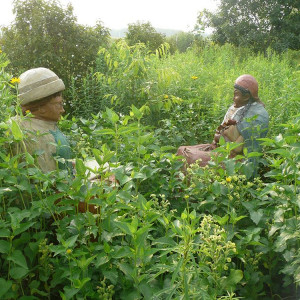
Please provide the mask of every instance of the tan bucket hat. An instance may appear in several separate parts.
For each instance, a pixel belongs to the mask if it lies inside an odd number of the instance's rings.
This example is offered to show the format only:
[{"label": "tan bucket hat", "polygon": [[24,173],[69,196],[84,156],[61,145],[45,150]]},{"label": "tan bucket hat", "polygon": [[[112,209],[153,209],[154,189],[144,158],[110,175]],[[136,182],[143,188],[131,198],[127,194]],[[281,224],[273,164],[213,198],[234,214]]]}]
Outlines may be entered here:
[{"label": "tan bucket hat", "polygon": [[29,103],[43,98],[64,90],[65,86],[63,82],[54,72],[46,68],[41,67],[37,68],[31,69],[25,72],[20,75],[19,92],[20,104],[25,105]]}]

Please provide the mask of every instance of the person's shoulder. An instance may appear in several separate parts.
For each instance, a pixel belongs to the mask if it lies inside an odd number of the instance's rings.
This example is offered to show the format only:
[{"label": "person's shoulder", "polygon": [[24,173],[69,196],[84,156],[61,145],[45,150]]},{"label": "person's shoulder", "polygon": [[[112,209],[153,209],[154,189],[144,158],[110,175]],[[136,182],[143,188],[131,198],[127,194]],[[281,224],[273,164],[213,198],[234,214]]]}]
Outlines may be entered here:
[{"label": "person's shoulder", "polygon": [[250,107],[251,110],[256,111],[263,111],[267,112],[265,106],[262,102],[256,102],[256,101],[252,103]]},{"label": "person's shoulder", "polygon": [[259,102],[253,102],[249,110],[249,114],[248,117],[255,116],[257,116],[257,119],[264,122],[267,122],[268,118],[269,120],[269,115],[266,109],[265,108],[264,104]]}]

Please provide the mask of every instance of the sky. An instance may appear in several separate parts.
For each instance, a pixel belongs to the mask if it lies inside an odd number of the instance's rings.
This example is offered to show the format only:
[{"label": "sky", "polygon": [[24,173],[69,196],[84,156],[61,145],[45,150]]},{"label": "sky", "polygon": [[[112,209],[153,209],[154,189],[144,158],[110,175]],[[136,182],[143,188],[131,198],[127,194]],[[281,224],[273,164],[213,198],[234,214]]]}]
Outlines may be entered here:
[{"label": "sky", "polygon": [[[198,13],[205,8],[211,10],[215,10],[219,0],[58,0],[64,9],[70,2],[74,8],[74,14],[77,18],[78,23],[85,25],[94,26],[97,20],[102,21],[103,25],[111,29],[120,29],[127,28],[129,24],[139,21],[144,22],[150,22],[153,27],[167,29],[172,29],[186,31],[191,31],[196,23]],[[12,12],[13,6],[13,0],[0,0],[0,26],[7,26],[14,20],[14,16]]]}]

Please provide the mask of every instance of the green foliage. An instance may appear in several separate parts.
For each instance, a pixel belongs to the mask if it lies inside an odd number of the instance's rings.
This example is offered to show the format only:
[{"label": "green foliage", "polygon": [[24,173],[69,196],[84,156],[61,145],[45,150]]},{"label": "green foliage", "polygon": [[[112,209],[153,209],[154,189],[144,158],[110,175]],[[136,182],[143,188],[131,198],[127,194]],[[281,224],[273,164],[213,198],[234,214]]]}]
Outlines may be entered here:
[{"label": "green foliage", "polygon": [[9,62],[5,53],[4,54],[0,48],[0,96],[1,100],[0,107],[0,112],[1,120],[6,120],[9,114],[10,116],[14,111],[13,101],[15,100],[15,97],[13,96],[9,87],[13,87],[14,89],[14,85],[11,82],[12,76],[8,73],[6,71],[7,65],[8,67]]},{"label": "green foliage", "polygon": [[[266,299],[299,297],[295,290],[299,282],[299,153],[299,82],[299,73],[286,57],[269,52],[268,57],[256,56],[228,45],[223,47],[215,46],[172,56],[162,47],[158,55],[150,54],[140,45],[130,47],[122,41],[108,50],[100,50],[96,71],[83,79],[84,88],[80,95],[74,84],[72,92],[77,98],[73,106],[87,107],[85,114],[77,109],[76,114],[82,116],[62,119],[59,125],[69,137],[76,155],[75,163],[76,175],[71,178],[59,169],[46,175],[32,165],[34,158],[27,153],[13,157],[9,150],[11,142],[22,141],[24,135],[16,123],[7,121],[13,112],[15,86],[10,82],[11,76],[5,71],[7,56],[0,52],[1,133],[0,144],[0,299],[213,299]],[[271,129],[267,138],[263,140],[265,150],[260,159],[262,177],[248,180],[251,169],[247,159],[236,161],[228,158],[233,144],[222,143],[215,160],[206,168],[191,166],[186,177],[181,171],[183,162],[175,155],[176,147],[182,143],[208,140],[231,101],[233,80],[240,74],[248,71],[256,76],[260,84],[260,95],[271,115]],[[100,166],[92,168],[83,163],[94,158]],[[81,210],[87,205],[95,205],[95,213]],[[103,93],[107,93],[107,107],[100,103]],[[92,171],[99,179],[92,181],[87,176]],[[117,181],[110,185],[108,179],[113,173]],[[79,95],[87,97],[81,104]],[[156,118],[160,124],[151,123]],[[144,93],[145,86],[150,88]]]},{"label": "green foliage", "polygon": [[193,33],[189,32],[188,33],[184,32],[180,32],[178,33],[173,35],[168,38],[167,37],[167,41],[170,45],[171,50],[169,51],[174,52],[177,50],[180,52],[184,52],[193,45],[193,44],[195,40],[195,36]]},{"label": "green foliage", "polygon": [[72,108],[74,115],[86,117],[92,113],[97,114],[99,110],[103,110],[108,106],[116,109],[121,112],[127,115],[132,104],[139,108],[146,105],[152,110],[159,111],[162,109],[169,111],[174,104],[178,103],[182,100],[171,94],[166,94],[168,87],[180,78],[173,68],[158,67],[159,63],[162,57],[168,57],[168,48],[166,44],[157,50],[157,54],[151,54],[143,44],[138,44],[130,46],[122,40],[112,45],[109,50],[104,48],[100,49],[95,73],[86,76],[83,80],[84,86],[88,88],[82,90],[80,82],[73,81],[71,87],[72,98],[73,98]]},{"label": "green foliage", "polygon": [[221,44],[230,43],[236,46],[248,47],[257,51],[265,51],[269,47],[280,52],[289,49],[300,50],[299,36],[300,24],[300,5],[298,0],[273,0],[269,1],[259,0],[254,0],[250,1],[246,0],[222,0],[216,13],[205,11],[198,15],[198,23],[207,27],[211,27],[214,29],[213,38],[214,41]]},{"label": "green foliage", "polygon": [[138,21],[139,22],[133,23],[128,25],[128,28],[126,34],[126,40],[129,46],[134,46],[135,44],[142,43],[146,45],[149,50],[153,52],[163,44],[166,40],[166,39],[165,35],[157,32],[150,22],[143,23]]},{"label": "green foliage", "polygon": [[149,54],[144,46],[140,44],[130,47],[122,40],[107,49],[102,49],[99,53],[97,64],[94,74],[89,74],[81,81],[73,80],[70,90],[73,100],[72,109],[73,115],[88,118],[92,114],[96,114],[108,107],[127,115],[132,104],[139,108],[145,105],[149,107],[151,113],[147,115],[145,121],[159,130],[164,137],[161,142],[170,145],[178,145],[185,143],[195,144],[201,142],[210,142],[214,131],[221,121],[225,113],[232,102],[233,84],[236,78],[242,74],[248,73],[256,77],[259,83],[259,95],[270,115],[270,135],[278,134],[280,130],[278,124],[285,123],[287,119],[299,112],[299,75],[297,62],[290,59],[290,54],[278,55],[269,49],[266,56],[253,54],[249,49],[237,48],[227,44],[223,46],[213,45],[208,45],[202,48],[196,48],[184,53],[170,54],[167,46],[159,49],[157,55]]},{"label": "green foliage", "polygon": [[97,52],[100,46],[107,45],[109,36],[108,29],[102,26],[100,22],[94,27],[87,27],[77,24],[76,18],[73,13],[73,7],[69,4],[67,8],[63,9],[57,0],[53,0],[49,1],[39,0],[14,1],[14,12],[16,16],[15,20],[11,26],[2,28],[2,35],[0,39],[0,43],[7,54],[11,62],[9,67],[12,73],[19,75],[21,72],[31,68],[43,66],[49,68],[55,72],[68,84],[72,76],[83,76],[90,67],[93,66]]}]

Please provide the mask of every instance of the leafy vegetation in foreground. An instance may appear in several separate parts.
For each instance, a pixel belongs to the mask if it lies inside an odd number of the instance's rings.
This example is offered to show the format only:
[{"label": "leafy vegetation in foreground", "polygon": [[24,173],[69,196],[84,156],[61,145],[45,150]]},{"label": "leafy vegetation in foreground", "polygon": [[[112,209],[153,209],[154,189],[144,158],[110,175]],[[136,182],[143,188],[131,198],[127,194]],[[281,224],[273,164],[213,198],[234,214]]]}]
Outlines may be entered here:
[{"label": "leafy vegetation in foreground", "polygon": [[[17,126],[9,125],[7,121],[14,112],[15,97],[11,91],[10,75],[5,72],[6,60],[4,53],[0,54],[1,138],[0,166],[0,299],[268,299],[296,298],[296,287],[300,281],[299,222],[299,166],[300,162],[299,71],[289,65],[289,59],[270,53],[269,57],[242,55],[231,46],[206,48],[197,53],[191,51],[185,54],[150,56],[139,46],[129,48],[124,44],[117,44],[109,55],[105,50],[100,53],[96,72],[88,76],[82,89],[74,85],[69,88],[74,98],[73,117],[62,120],[60,125],[73,142],[76,155],[76,178],[69,178],[63,170],[45,174],[34,166],[34,157],[28,154],[12,157],[9,153],[9,145],[16,140],[25,138]],[[231,145],[225,144],[218,149],[219,155],[209,168],[191,167],[186,178],[181,172],[182,161],[174,155],[177,146],[184,142],[191,143],[208,140],[230,102],[233,80],[242,73],[251,73],[258,78],[261,87],[260,95],[271,115],[271,130],[264,141],[265,151],[261,159],[261,177],[250,179],[250,167],[246,161],[238,162],[227,159]],[[84,163],[88,158],[95,158],[100,166],[97,172],[101,179],[93,183],[88,180]],[[83,212],[82,203],[97,205],[97,212]],[[118,182],[116,186],[108,185],[107,178],[113,172]]]}]

